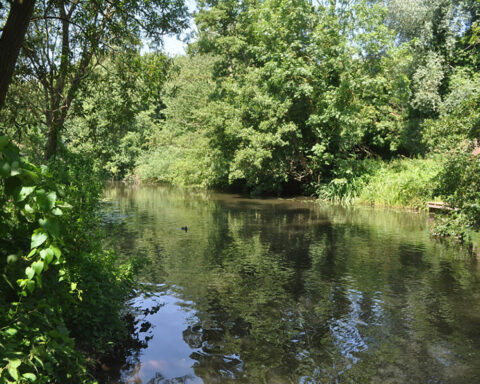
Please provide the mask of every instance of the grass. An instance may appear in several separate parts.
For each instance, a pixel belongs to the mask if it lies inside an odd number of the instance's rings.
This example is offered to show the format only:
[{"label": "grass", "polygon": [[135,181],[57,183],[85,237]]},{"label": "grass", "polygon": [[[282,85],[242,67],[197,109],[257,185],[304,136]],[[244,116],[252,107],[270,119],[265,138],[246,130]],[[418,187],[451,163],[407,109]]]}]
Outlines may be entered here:
[{"label": "grass", "polygon": [[411,159],[405,158],[396,160],[389,162],[382,162],[378,168],[368,177],[364,186],[359,192],[355,201],[361,203],[366,203],[376,205],[422,209],[424,208],[427,201],[434,198],[433,192],[435,188],[435,183],[436,177],[441,169],[441,165],[439,159],[434,158],[422,159]]},{"label": "grass", "polygon": [[419,209],[423,209],[427,201],[433,199],[437,175],[441,169],[441,159],[437,157],[430,158],[404,158],[388,161],[367,159],[356,165],[356,172],[352,172],[351,168],[339,175],[328,184],[319,187],[319,198],[340,202]]}]

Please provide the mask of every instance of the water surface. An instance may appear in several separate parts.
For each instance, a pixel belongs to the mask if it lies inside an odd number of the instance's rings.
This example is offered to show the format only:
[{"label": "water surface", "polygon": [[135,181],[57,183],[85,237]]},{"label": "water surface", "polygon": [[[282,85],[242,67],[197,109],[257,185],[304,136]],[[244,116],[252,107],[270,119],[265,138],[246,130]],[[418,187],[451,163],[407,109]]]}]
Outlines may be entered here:
[{"label": "water surface", "polygon": [[135,307],[147,341],[146,348],[132,352],[127,365],[111,374],[110,383],[164,384],[183,383],[276,383],[480,383],[480,279],[477,258],[457,246],[443,244],[429,239],[427,215],[366,208],[346,208],[324,205],[305,200],[271,199],[251,199],[239,196],[156,187],[116,185],[106,190],[105,221],[114,247],[126,258],[139,258],[149,262],[140,276],[144,289],[130,304]]}]

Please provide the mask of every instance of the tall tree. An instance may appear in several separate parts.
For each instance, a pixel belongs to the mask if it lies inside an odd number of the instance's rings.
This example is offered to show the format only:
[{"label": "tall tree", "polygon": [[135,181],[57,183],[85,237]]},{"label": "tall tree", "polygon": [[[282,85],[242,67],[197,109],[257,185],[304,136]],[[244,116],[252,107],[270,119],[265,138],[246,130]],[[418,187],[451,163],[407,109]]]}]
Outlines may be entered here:
[{"label": "tall tree", "polygon": [[157,0],[109,1],[91,0],[87,1],[73,0],[44,0],[37,8],[32,20],[24,47],[24,73],[37,79],[42,89],[44,100],[44,110],[45,122],[48,128],[45,155],[47,159],[57,154],[59,141],[72,101],[76,96],[83,81],[106,53],[119,48],[132,49],[137,47],[142,39],[157,44],[161,43],[162,36],[168,33],[179,33],[187,24],[187,10],[182,0]]},{"label": "tall tree", "polygon": [[[9,87],[20,50],[22,46],[27,29],[35,4],[35,0],[17,0],[11,2],[11,5],[6,22],[2,29],[2,33],[0,39],[0,111],[4,104],[6,95]],[[0,9],[2,5],[0,2]]]}]

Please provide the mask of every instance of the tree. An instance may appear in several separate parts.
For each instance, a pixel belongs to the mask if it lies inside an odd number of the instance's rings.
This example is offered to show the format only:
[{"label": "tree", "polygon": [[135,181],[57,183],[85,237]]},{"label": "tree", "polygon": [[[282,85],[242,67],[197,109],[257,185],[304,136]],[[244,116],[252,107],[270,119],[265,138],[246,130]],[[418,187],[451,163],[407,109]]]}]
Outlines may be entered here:
[{"label": "tree", "polygon": [[64,0],[56,1],[52,0],[39,4],[32,19],[23,51],[23,76],[34,77],[39,83],[43,97],[45,122],[48,128],[45,155],[47,159],[56,154],[59,142],[70,107],[79,90],[81,84],[106,53],[121,48],[127,50],[137,48],[142,38],[158,45],[165,33],[179,33],[186,24],[187,11],[182,0],[172,0],[168,1],[156,0],[143,1],[137,0],[124,2],[91,0],[83,2],[78,0]]},{"label": "tree", "polygon": [[[0,38],[0,111],[4,104],[6,95],[13,75],[16,62],[22,46],[27,29],[35,4],[35,0],[17,0],[11,2],[10,10]],[[0,11],[3,5],[0,2]]]},{"label": "tree", "polygon": [[244,184],[249,191],[284,193],[287,188],[299,193],[298,186],[305,186],[326,176],[335,164],[335,160],[351,156],[361,156],[373,152],[387,156],[403,146],[403,127],[408,105],[409,83],[403,72],[409,61],[409,51],[398,51],[394,44],[394,35],[385,25],[387,12],[384,6],[367,1],[341,2],[315,6],[305,0],[268,0],[261,2],[214,1],[201,9],[196,20],[199,27],[199,40],[192,48],[192,53],[214,52],[219,58],[215,74],[218,86],[210,105],[213,114],[217,105],[228,103],[234,111],[233,117],[224,121],[223,129],[216,133],[217,137],[232,136],[230,150],[229,180],[231,184]]},{"label": "tree", "polygon": [[163,104],[160,93],[163,88],[172,60],[163,54],[149,53],[142,55],[136,52],[132,53],[127,52],[108,57],[95,69],[90,77],[83,84],[70,109],[70,117],[65,124],[63,139],[66,149],[76,153],[86,153],[92,158],[92,162],[112,177],[121,178],[132,172],[136,158],[147,142],[153,128],[158,123],[162,116],[160,109]]}]

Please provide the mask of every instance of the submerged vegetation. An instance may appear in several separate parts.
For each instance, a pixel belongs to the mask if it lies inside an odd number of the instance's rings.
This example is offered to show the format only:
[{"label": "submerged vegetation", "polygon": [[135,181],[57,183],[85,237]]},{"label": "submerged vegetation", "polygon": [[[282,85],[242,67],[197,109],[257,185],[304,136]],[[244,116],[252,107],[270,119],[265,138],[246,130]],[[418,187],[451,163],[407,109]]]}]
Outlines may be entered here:
[{"label": "submerged vegetation", "polygon": [[89,382],[86,355],[94,360],[110,351],[126,333],[122,313],[124,299],[131,292],[132,268],[119,266],[114,255],[102,247],[98,213],[103,181],[108,178],[161,182],[237,191],[254,195],[315,195],[322,199],[423,209],[428,200],[442,200],[454,209],[440,218],[433,233],[465,238],[467,228],[480,229],[480,118],[479,35],[480,1],[472,0],[309,1],[305,0],[199,0],[194,17],[196,28],[186,56],[171,58],[156,50],[167,33],[180,33],[188,27],[188,13],[183,0],[128,2],[0,0],[0,226],[1,230],[0,329],[0,380],[11,382]]}]

